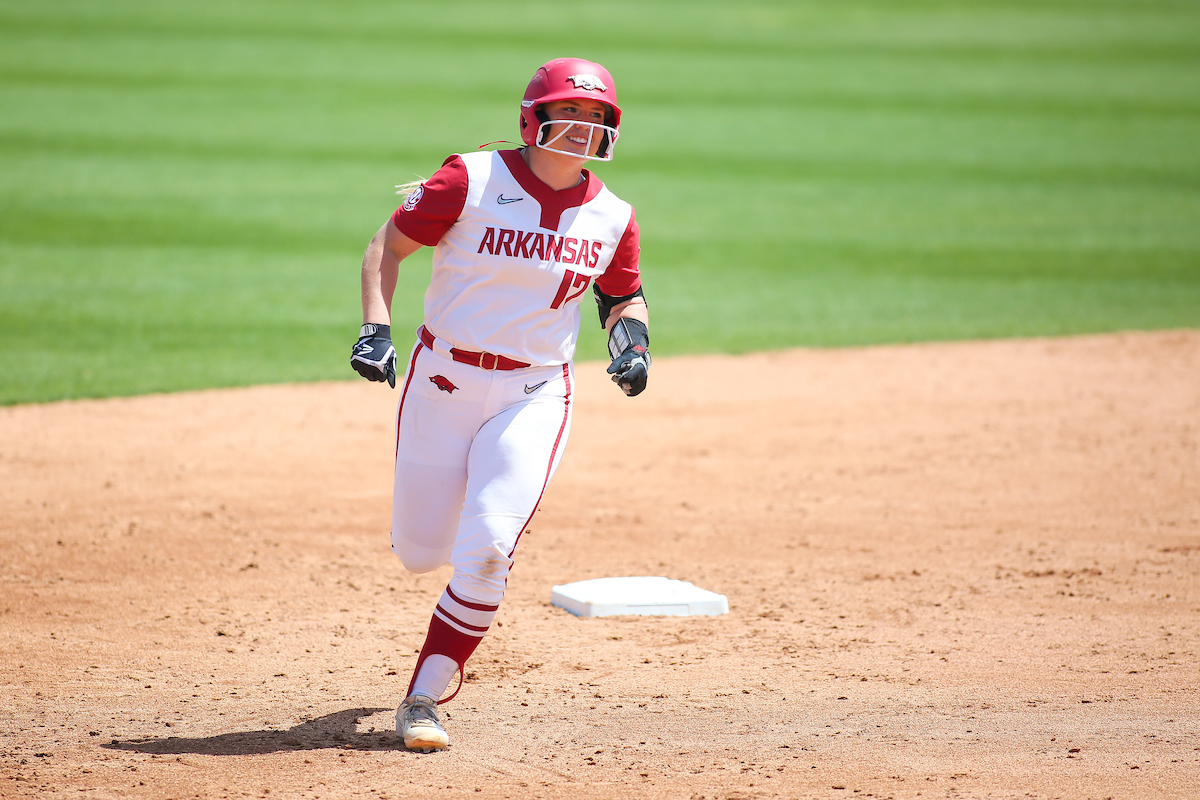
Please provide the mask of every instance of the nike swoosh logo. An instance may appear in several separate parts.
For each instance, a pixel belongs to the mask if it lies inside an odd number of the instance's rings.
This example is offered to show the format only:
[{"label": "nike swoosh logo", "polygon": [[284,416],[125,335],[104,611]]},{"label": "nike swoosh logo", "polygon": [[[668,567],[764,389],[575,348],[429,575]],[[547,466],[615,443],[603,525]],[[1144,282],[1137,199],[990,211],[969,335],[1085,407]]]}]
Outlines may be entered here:
[{"label": "nike swoosh logo", "polygon": [[496,201],[500,204],[506,204],[520,201],[526,198],[521,197],[515,198],[506,198],[501,192]]},{"label": "nike swoosh logo", "polygon": [[527,384],[524,388],[525,394],[530,394],[545,385],[547,381],[542,381],[542,382],[535,384],[531,386]]}]

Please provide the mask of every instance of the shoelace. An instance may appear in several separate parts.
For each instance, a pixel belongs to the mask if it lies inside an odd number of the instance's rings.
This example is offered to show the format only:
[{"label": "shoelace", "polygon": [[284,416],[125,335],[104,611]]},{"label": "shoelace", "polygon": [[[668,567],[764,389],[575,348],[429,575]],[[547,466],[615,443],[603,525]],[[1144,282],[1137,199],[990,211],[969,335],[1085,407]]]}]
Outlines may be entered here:
[{"label": "shoelace", "polygon": [[425,703],[415,703],[410,706],[405,715],[410,724],[415,725],[431,725],[440,727],[440,720],[435,710]]}]

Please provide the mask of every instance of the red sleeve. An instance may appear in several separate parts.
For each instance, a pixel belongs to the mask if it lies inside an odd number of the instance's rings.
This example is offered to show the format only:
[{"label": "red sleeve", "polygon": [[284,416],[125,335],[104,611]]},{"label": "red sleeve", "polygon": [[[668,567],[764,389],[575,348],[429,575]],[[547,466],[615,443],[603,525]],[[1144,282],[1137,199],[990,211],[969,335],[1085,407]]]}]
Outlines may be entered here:
[{"label": "red sleeve", "polygon": [[638,265],[640,249],[638,228],[635,213],[631,210],[630,220],[617,246],[612,260],[604,274],[597,279],[596,283],[600,290],[611,297],[623,297],[636,293],[641,286],[641,280]]},{"label": "red sleeve", "polygon": [[468,186],[468,176],[466,168],[460,156],[452,154],[435,173],[411,194],[392,216],[393,223],[401,233],[426,246],[435,246],[459,217],[465,204]]}]

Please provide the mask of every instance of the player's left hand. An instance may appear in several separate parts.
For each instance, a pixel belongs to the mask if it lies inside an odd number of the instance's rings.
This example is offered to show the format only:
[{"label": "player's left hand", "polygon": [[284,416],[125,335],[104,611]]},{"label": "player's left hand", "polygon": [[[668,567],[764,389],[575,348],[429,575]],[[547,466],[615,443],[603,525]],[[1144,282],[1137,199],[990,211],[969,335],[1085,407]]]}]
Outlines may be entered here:
[{"label": "player's left hand", "polygon": [[613,360],[607,371],[625,394],[632,397],[641,393],[646,387],[648,379],[648,370],[651,363],[648,329],[646,323],[638,319],[621,317],[615,321],[609,331],[608,349]]},{"label": "player's left hand", "polygon": [[648,371],[650,364],[650,357],[648,351],[639,345],[634,345],[616,357],[606,371],[612,375],[612,380],[629,396],[636,396],[646,389],[648,378]]},{"label": "player's left hand", "polygon": [[352,349],[351,366],[361,375],[371,381],[380,382],[386,380],[391,387],[395,388],[396,376],[396,352],[391,340],[389,325],[367,323],[362,326],[359,339]]}]

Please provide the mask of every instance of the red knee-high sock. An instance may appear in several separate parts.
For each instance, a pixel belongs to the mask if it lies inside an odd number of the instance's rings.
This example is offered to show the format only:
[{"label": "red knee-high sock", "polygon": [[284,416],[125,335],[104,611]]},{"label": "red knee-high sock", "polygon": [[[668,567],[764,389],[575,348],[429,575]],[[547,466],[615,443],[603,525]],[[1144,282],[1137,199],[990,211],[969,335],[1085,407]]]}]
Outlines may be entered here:
[{"label": "red knee-high sock", "polygon": [[411,694],[423,664],[430,655],[437,654],[444,655],[455,662],[459,669],[459,685],[451,695],[440,702],[447,702],[455,696],[461,688],[465,664],[482,640],[498,610],[498,605],[480,603],[458,596],[448,585],[432,615],[429,628],[409,685],[407,693]]}]

